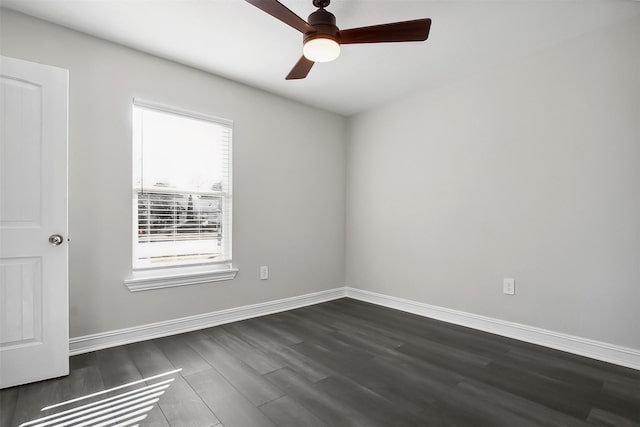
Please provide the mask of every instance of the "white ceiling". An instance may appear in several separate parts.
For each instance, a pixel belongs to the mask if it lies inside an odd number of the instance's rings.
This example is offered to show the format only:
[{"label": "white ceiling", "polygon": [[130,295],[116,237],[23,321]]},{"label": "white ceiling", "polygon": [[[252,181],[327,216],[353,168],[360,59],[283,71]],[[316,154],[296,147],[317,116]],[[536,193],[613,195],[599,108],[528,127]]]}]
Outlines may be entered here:
[{"label": "white ceiling", "polygon": [[[429,38],[426,42],[343,46],[340,58],[333,62],[315,65],[305,80],[285,81],[285,76],[301,55],[301,34],[242,0],[2,0],[3,6],[172,60],[318,107],[346,115],[361,112],[413,90],[435,88],[498,65],[508,63],[582,34],[640,14],[640,2],[620,0],[507,0],[428,1],[424,0],[334,0],[328,9],[337,16],[337,25],[342,29],[396,21],[430,17],[433,21]],[[289,8],[305,19],[314,9],[310,0],[280,0]]]}]

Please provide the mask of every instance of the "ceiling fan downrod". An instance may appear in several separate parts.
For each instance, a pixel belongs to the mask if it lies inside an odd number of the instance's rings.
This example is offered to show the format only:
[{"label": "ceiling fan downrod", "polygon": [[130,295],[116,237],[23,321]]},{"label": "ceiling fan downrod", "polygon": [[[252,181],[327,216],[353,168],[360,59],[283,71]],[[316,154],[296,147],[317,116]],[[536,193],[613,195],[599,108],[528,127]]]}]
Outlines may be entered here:
[{"label": "ceiling fan downrod", "polygon": [[313,0],[312,2],[315,7],[318,8],[323,9],[329,6],[330,4],[330,0]]}]

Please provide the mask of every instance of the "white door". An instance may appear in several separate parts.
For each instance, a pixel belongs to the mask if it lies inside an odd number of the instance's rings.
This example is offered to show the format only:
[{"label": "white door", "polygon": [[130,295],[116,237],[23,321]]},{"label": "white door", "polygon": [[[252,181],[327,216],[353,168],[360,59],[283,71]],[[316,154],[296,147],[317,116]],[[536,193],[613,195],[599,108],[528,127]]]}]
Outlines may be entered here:
[{"label": "white door", "polygon": [[67,234],[67,137],[68,115],[68,70],[0,56],[0,388],[36,381],[68,374],[68,257]]}]

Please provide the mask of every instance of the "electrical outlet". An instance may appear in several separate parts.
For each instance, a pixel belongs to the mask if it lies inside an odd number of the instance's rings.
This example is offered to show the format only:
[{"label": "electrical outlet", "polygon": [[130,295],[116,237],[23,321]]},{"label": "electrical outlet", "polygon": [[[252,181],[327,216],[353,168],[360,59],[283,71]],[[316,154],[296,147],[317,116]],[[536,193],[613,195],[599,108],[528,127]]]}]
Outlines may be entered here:
[{"label": "electrical outlet", "polygon": [[260,266],[260,270],[259,275],[260,280],[268,280],[269,276],[269,271],[268,266]]},{"label": "electrical outlet", "polygon": [[511,278],[504,278],[503,281],[503,293],[509,295],[514,295],[515,293],[515,279]]}]

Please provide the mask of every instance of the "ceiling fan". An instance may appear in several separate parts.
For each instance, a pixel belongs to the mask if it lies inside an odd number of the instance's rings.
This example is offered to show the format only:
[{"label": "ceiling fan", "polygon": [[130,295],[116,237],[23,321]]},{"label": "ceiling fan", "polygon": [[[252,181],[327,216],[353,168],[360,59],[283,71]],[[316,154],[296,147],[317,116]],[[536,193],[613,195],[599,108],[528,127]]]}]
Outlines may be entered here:
[{"label": "ceiling fan", "polygon": [[245,0],[249,3],[303,33],[303,55],[286,77],[287,80],[298,79],[305,79],[315,62],[329,62],[339,57],[341,44],[423,41],[427,39],[431,24],[431,19],[421,19],[406,21],[341,30],[336,25],[336,20],[333,14],[324,9],[330,5],[330,0],[312,0],[314,6],[319,9],[310,14],[307,22],[276,0]]}]

